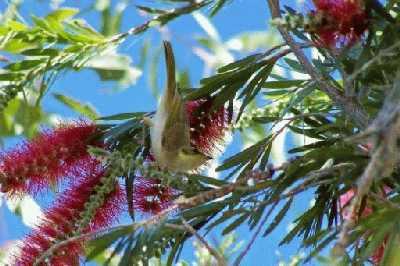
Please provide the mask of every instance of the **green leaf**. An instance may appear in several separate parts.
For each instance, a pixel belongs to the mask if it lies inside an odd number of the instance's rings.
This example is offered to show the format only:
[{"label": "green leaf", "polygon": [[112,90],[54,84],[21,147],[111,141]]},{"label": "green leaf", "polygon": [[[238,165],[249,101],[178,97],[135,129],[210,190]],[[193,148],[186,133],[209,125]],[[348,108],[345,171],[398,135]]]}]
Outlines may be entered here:
[{"label": "green leaf", "polygon": [[45,19],[48,20],[63,21],[75,15],[79,12],[79,9],[71,8],[59,8],[46,16]]},{"label": "green leaf", "polygon": [[245,108],[257,95],[261,89],[261,88],[263,84],[270,74],[272,70],[275,63],[275,59],[261,69],[257,75],[253,78],[249,84],[243,91],[239,98],[245,95],[245,97],[238,113],[237,118],[238,122]]},{"label": "green leaf", "polygon": [[16,81],[22,79],[25,75],[23,73],[13,72],[7,72],[3,73],[0,73],[0,81]]},{"label": "green leaf", "polygon": [[23,60],[23,61],[12,63],[5,66],[4,69],[7,69],[13,71],[21,71],[30,69],[36,67],[41,64],[45,62],[44,60]]},{"label": "green leaf", "polygon": [[318,244],[305,259],[305,262],[307,262],[312,258],[320,253],[320,251],[324,249],[326,247],[336,238],[337,232],[335,231]]},{"label": "green leaf", "polygon": [[104,36],[99,33],[91,27],[83,20],[73,20],[73,21],[66,23],[64,23],[65,32],[68,34],[68,38],[73,41],[81,42],[91,44],[99,44],[105,41],[106,40]]},{"label": "green leaf", "polygon": [[307,74],[307,73],[304,69],[302,65],[297,61],[292,59],[286,58],[284,58],[285,61],[294,71],[302,73]]},{"label": "green leaf", "polygon": [[218,211],[225,207],[227,203],[227,200],[223,200],[225,201],[214,202],[195,207],[184,211],[182,214],[185,219],[190,219],[194,217],[198,217],[206,215],[209,215]]},{"label": "green leaf", "polygon": [[218,12],[229,0],[217,0],[215,4],[213,6],[211,10],[211,11],[210,15],[213,16],[217,14]]},{"label": "green leaf", "polygon": [[124,120],[136,118],[142,119],[147,113],[145,112],[133,112],[131,113],[121,113],[113,115],[101,117],[97,118],[97,120],[107,121],[110,120]]},{"label": "green leaf", "polygon": [[225,160],[224,161],[220,166],[216,168],[216,171],[222,171],[233,167],[237,165],[245,163],[245,162],[250,160],[263,149],[264,149],[267,142],[269,138],[266,138],[249,147],[241,152],[236,154]]},{"label": "green leaf", "polygon": [[85,116],[91,119],[91,120],[95,120],[98,116],[98,114],[93,107],[89,104],[83,104],[80,102],[70,97],[61,94],[53,93],[54,97],[59,101],[70,108],[76,112]]},{"label": "green leaf", "polygon": [[245,213],[242,215],[231,223],[231,224],[224,228],[224,230],[222,232],[223,235],[225,235],[231,232],[237,228],[239,226],[249,217],[249,213]]},{"label": "green leaf", "polygon": [[264,83],[262,87],[264,88],[277,89],[289,88],[293,87],[297,87],[303,85],[303,83],[307,82],[309,80],[280,80],[278,81],[268,81]]},{"label": "green leaf", "polygon": [[[260,220],[267,206],[267,204],[261,204],[261,206],[255,208],[251,211],[253,212],[249,220],[249,226],[250,230],[253,230]],[[267,193],[266,193],[262,199],[262,201],[264,201],[268,200],[269,196]]]},{"label": "green leaf", "polygon": [[278,98],[279,97],[283,97],[285,95],[290,95],[288,94],[293,93],[293,90],[284,89],[281,89],[277,90],[271,90],[264,92],[263,91],[263,96],[264,95],[270,99]]},{"label": "green leaf", "polygon": [[335,139],[327,139],[329,140],[324,140],[315,142],[311,144],[305,145],[291,149],[287,152],[289,153],[292,153],[305,152],[305,151],[317,148],[325,147],[333,145],[337,140]]},{"label": "green leaf", "polygon": [[305,87],[300,89],[300,90],[293,94],[289,101],[289,102],[286,107],[283,111],[282,113],[282,117],[291,109],[295,106],[300,103],[316,89],[315,85],[314,83],[310,83]]},{"label": "green leaf", "polygon": [[256,62],[262,55],[261,53],[257,53],[246,57],[244,58],[231,63],[219,68],[217,71],[219,73],[227,72],[238,68],[242,68],[251,64],[252,63]]},{"label": "green leaf", "polygon": [[385,240],[385,239],[388,235],[389,234],[387,233],[392,232],[393,228],[394,230],[393,223],[383,223],[377,232],[375,231],[373,234],[370,238],[370,240],[366,246],[361,250],[360,257],[361,261],[363,261],[369,258],[380,246],[384,244]]},{"label": "green leaf", "polygon": [[37,43],[25,41],[20,39],[11,39],[7,41],[6,41],[3,47],[2,46],[2,50],[6,51],[10,53],[16,53],[14,54],[20,53],[24,51],[30,49],[35,48],[39,45]]},{"label": "green leaf", "polygon": [[233,84],[238,84],[236,85],[240,87],[244,85],[247,81],[253,74],[253,73],[258,71],[262,66],[266,65],[269,61],[264,60],[247,66],[245,68],[216,74],[216,75],[207,78],[203,78],[201,81],[202,87],[198,89],[186,96],[186,99],[189,100],[197,99],[201,97],[208,96],[213,93],[221,89],[221,94],[224,88],[229,87]]},{"label": "green leaf", "polygon": [[92,240],[88,244],[91,250],[89,254],[87,256],[87,261],[91,260],[106,249],[111,246],[114,242],[123,237],[126,236],[134,231],[134,227],[132,226],[123,226],[123,227],[104,234]]},{"label": "green leaf", "polygon": [[30,56],[45,56],[54,57],[58,55],[59,54],[59,50],[51,48],[43,48],[45,49],[39,48],[35,48],[37,49],[31,49],[23,51],[22,52],[23,55]]},{"label": "green leaf", "polygon": [[256,117],[252,118],[252,122],[253,121],[257,123],[261,123],[264,124],[274,122],[280,119],[280,117],[274,116],[265,116],[261,117]]},{"label": "green leaf", "polygon": [[386,266],[393,266],[398,265],[398,264],[400,260],[400,235],[399,224],[397,223],[393,231],[391,231],[389,235],[390,237],[387,244],[385,248],[383,259],[381,264],[379,265]]},{"label": "green leaf", "polygon": [[209,230],[210,230],[216,226],[228,220],[237,215],[245,213],[250,213],[244,208],[238,208],[240,209],[229,210],[225,211],[222,216],[217,219],[209,225],[208,225],[206,229]]},{"label": "green leaf", "polygon": [[9,21],[8,20],[6,26],[10,29],[8,30],[19,31],[24,31],[28,29],[28,28],[29,27],[24,24],[18,21],[12,20]]},{"label": "green leaf", "polygon": [[227,183],[226,181],[210,177],[201,175],[196,175],[194,174],[189,176],[189,178],[193,180],[197,180],[201,182],[209,185],[220,186],[226,185]]},{"label": "green leaf", "polygon": [[265,231],[263,235],[263,237],[265,237],[273,231],[280,223],[288,211],[293,201],[293,197],[291,198],[290,198],[278,213],[275,217],[273,221]]},{"label": "green leaf", "polygon": [[140,10],[146,12],[144,13],[155,14],[165,14],[166,12],[165,10],[161,9],[154,8],[138,5],[136,5],[136,9],[137,8]]},{"label": "green leaf", "polygon": [[127,135],[130,132],[134,132],[134,130],[141,129],[143,128],[142,124],[140,123],[135,119],[129,119],[129,120],[111,128],[103,135],[103,139],[106,140],[110,138],[110,139],[117,140],[122,137]]}]

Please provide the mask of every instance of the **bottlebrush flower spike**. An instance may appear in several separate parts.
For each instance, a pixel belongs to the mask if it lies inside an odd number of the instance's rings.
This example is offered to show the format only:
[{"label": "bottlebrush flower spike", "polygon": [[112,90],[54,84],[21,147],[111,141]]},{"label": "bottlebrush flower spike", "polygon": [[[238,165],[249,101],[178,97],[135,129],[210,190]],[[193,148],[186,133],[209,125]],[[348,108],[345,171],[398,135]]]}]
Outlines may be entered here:
[{"label": "bottlebrush flower spike", "polygon": [[360,39],[360,38],[366,30],[369,23],[369,19],[364,7],[363,1],[359,0],[313,0],[316,8],[310,15],[312,21],[315,20],[315,31],[323,45],[330,47],[349,45]]},{"label": "bottlebrush flower spike", "polygon": [[136,177],[134,185],[133,204],[134,209],[138,210],[144,213],[152,214],[156,214],[166,209],[172,205],[173,199],[176,193],[175,190],[167,186],[162,185],[160,180],[141,177]]},{"label": "bottlebrush flower spike", "polygon": [[191,145],[201,152],[211,157],[215,154],[218,149],[225,140],[228,133],[228,127],[231,119],[231,115],[227,109],[223,106],[213,111],[211,111],[213,103],[213,98],[206,99],[201,99],[193,101],[188,101],[186,104],[186,111],[188,115],[191,133],[190,131]]},{"label": "bottlebrush flower spike", "polygon": [[92,138],[96,130],[96,125],[85,121],[78,121],[71,124],[64,124],[53,130],[47,130],[42,132],[35,138],[31,141],[22,143],[11,151],[0,153],[0,178],[1,190],[11,195],[22,193],[35,193],[44,187],[57,182],[62,177],[69,175],[72,166],[78,161],[89,156],[87,149],[87,145],[98,145]]},{"label": "bottlebrush flower spike", "polygon": [[[350,189],[339,197],[339,204],[341,211],[342,217],[346,220],[350,219],[352,215],[358,215],[356,214],[351,214],[349,211],[349,206],[355,194],[355,190],[354,189]],[[371,257],[371,259],[374,265],[379,265],[383,257],[386,244],[387,240],[387,236],[382,244],[375,250]],[[369,215],[373,212],[373,209],[367,204],[364,208],[361,214],[361,217],[365,217]],[[387,186],[384,186],[381,192],[383,196],[386,196],[391,190],[391,188]],[[357,216],[356,219],[358,218]]]},{"label": "bottlebrush flower spike", "polygon": [[384,255],[385,249],[388,239],[388,237],[386,237],[382,244],[375,250],[371,257],[371,259],[373,263],[373,265],[380,265],[380,263]]},{"label": "bottlebrush flower spike", "polygon": [[[339,205],[341,209],[341,213],[344,220],[347,220],[351,218],[352,214],[350,213],[349,206],[355,194],[355,190],[354,189],[350,189],[345,193],[340,196],[339,201]],[[367,216],[372,213],[372,209],[368,206],[365,206],[365,207],[362,212],[361,216],[363,217]]]},{"label": "bottlebrush flower spike", "polygon": [[[124,194],[118,183],[114,182],[108,192],[103,195],[99,195],[104,187],[110,188],[109,184],[104,181],[105,170],[99,162],[90,158],[80,162],[80,167],[74,170],[78,181],[62,195],[57,200],[54,207],[46,211],[44,217],[39,225],[23,240],[23,244],[15,258],[13,265],[20,266],[30,266],[35,264],[41,255],[55,244],[74,236],[84,233],[92,232],[99,229],[109,226],[115,221],[118,215],[122,210],[122,204],[124,200]],[[79,265],[79,256],[83,251],[83,243],[86,239],[80,239],[79,241],[71,242],[55,250],[44,260],[37,265],[67,266],[65,265]],[[87,224],[80,229],[82,219],[85,219],[88,204],[91,200],[95,200],[99,207],[95,208]]]}]

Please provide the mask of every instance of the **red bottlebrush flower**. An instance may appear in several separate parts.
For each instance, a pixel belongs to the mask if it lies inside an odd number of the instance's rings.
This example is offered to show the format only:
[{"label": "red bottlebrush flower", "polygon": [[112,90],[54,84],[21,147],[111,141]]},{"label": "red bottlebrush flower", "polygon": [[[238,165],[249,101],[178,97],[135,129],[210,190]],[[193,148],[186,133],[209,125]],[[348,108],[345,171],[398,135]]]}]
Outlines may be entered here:
[{"label": "red bottlebrush flower", "polygon": [[374,265],[380,265],[380,263],[383,257],[385,250],[385,248],[387,243],[388,237],[386,237],[384,241],[374,252],[371,257],[371,259]]},{"label": "red bottlebrush flower", "polygon": [[[357,214],[352,214],[349,212],[349,208],[351,201],[353,198],[355,194],[355,189],[350,189],[345,193],[341,195],[339,199],[339,203],[341,208],[341,213],[343,217],[343,219],[347,220],[351,218],[352,215],[356,215]],[[379,265],[382,258],[383,258],[385,246],[387,241],[387,237],[386,237],[382,244],[375,250],[371,257],[371,259],[374,264],[375,265]],[[361,214],[361,217],[365,217],[369,215],[373,212],[373,209],[367,204],[364,208]],[[381,192],[385,197],[392,189],[388,186],[384,186]]]},{"label": "red bottlebrush flower", "polygon": [[7,192],[10,196],[22,192],[35,193],[44,187],[57,182],[61,177],[68,176],[71,167],[78,161],[89,156],[87,149],[87,145],[97,145],[91,138],[96,130],[96,125],[84,121],[80,121],[72,124],[62,125],[55,129],[41,132],[38,136],[31,141],[21,144],[12,150],[0,153],[0,182],[2,192]]},{"label": "red bottlebrush flower", "polygon": [[[351,201],[353,198],[355,194],[355,190],[354,189],[350,189],[345,193],[340,196],[339,201],[339,205],[341,208],[341,213],[344,220],[347,220],[351,218],[352,214],[351,214],[349,209]],[[370,207],[366,206],[363,210],[361,216],[365,217],[372,213],[372,209]]]},{"label": "red bottlebrush flower", "polygon": [[176,191],[169,187],[162,185],[160,180],[153,179],[140,177],[136,177],[135,179],[133,197],[133,207],[138,210],[144,213],[156,214],[172,206],[174,195],[175,197]]},{"label": "red bottlebrush flower", "polygon": [[[55,244],[74,236],[78,233],[88,233],[109,226],[114,221],[122,210],[122,203],[124,200],[124,194],[119,185],[115,182],[115,188],[105,196],[99,197],[102,201],[100,202],[99,207],[94,210],[89,221],[83,228],[79,228],[80,222],[90,200],[100,200],[95,197],[102,184],[105,171],[101,164],[94,159],[89,158],[81,162],[80,167],[74,169],[78,182],[60,196],[53,207],[46,211],[44,217],[39,225],[34,229],[32,233],[25,238],[13,265],[22,266],[28,266],[33,265],[40,256]],[[37,265],[48,265],[57,266],[76,265],[79,261],[79,256],[83,250],[83,243],[86,239],[79,239],[81,240],[68,243],[55,250],[46,260]]]},{"label": "red bottlebrush flower", "polygon": [[212,157],[220,145],[224,140],[226,136],[229,123],[231,119],[231,115],[225,107],[221,107],[211,112],[213,101],[212,97],[207,99],[202,99],[186,102],[186,110],[189,118],[190,130],[191,130],[190,135],[192,146],[201,152]]},{"label": "red bottlebrush flower", "polygon": [[316,7],[316,11],[311,12],[310,17],[316,21],[315,30],[323,45],[330,47],[340,46],[353,44],[355,41],[359,40],[368,27],[369,21],[368,15],[365,11],[362,1],[358,0],[313,0]]}]

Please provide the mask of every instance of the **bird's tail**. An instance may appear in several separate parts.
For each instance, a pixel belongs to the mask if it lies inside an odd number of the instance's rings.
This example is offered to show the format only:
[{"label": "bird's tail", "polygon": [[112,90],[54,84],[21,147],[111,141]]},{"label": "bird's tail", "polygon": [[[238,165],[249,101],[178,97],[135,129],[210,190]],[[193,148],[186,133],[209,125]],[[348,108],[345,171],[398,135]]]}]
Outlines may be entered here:
[{"label": "bird's tail", "polygon": [[177,96],[177,86],[175,76],[175,63],[173,51],[170,42],[166,41],[164,41],[164,47],[165,57],[167,76],[167,80],[166,97],[168,102],[173,102],[174,98],[178,97]]}]

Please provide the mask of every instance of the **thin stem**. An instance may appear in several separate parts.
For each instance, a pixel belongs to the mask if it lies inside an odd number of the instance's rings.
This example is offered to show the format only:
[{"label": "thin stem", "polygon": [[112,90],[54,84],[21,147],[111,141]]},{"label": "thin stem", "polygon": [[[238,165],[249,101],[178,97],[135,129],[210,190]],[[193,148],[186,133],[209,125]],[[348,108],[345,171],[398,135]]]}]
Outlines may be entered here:
[{"label": "thin stem", "polygon": [[181,219],[184,226],[189,232],[195,236],[198,240],[208,251],[216,260],[218,266],[225,266],[227,265],[224,258],[220,255],[218,251],[211,247],[208,243],[190,224],[182,217]]},{"label": "thin stem", "polygon": [[280,202],[275,202],[274,204],[267,213],[264,218],[260,223],[256,231],[253,235],[251,239],[246,247],[239,255],[235,261],[233,265],[235,266],[239,266],[242,260],[247,254],[254,243],[257,237],[260,233],[264,225],[265,224],[275,208],[278,204]]}]

